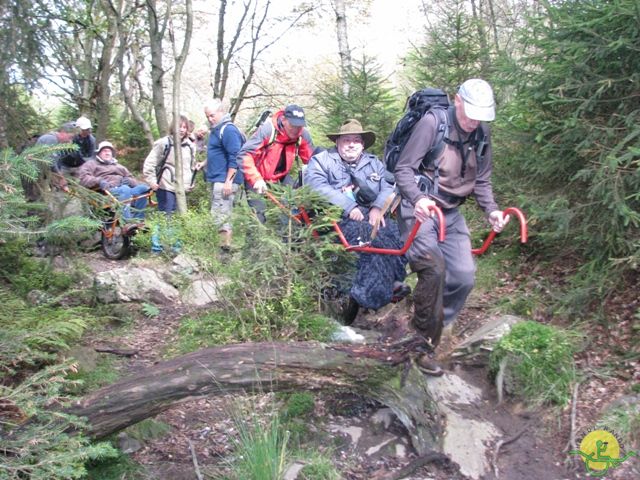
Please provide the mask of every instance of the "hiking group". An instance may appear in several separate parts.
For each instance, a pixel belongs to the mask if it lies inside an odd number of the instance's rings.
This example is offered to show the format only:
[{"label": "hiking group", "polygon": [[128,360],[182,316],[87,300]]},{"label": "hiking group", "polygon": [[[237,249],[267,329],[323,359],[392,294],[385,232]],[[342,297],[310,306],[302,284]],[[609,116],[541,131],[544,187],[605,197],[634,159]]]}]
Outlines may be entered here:
[{"label": "hiking group", "polygon": [[[365,129],[358,119],[346,119],[337,132],[326,134],[333,145],[327,149],[314,147],[303,108],[292,104],[278,111],[262,123],[248,140],[232,122],[227,101],[217,99],[206,102],[203,110],[209,124],[208,140],[204,139],[205,128],[193,133],[193,122],[182,116],[179,121],[183,167],[181,172],[187,192],[193,187],[196,171],[203,170],[210,189],[210,212],[219,230],[221,249],[229,250],[232,240],[231,212],[243,185],[249,194],[248,202],[261,222],[265,221],[265,194],[274,183],[296,186],[302,183],[343,210],[339,225],[350,244],[374,236],[372,246],[397,250],[406,240],[417,222],[421,223],[405,256],[360,253],[350,287],[346,323],[352,322],[359,307],[376,309],[411,294],[411,289],[404,283],[407,263],[417,275],[417,284],[413,293],[412,334],[401,342],[417,354],[417,365],[427,374],[442,375],[442,368],[432,359],[444,328],[452,325],[474,285],[475,273],[469,231],[459,207],[472,195],[495,232],[500,232],[510,219],[497,206],[492,189],[492,150],[489,123],[496,117],[492,87],[482,79],[469,79],[460,86],[451,104],[443,90],[425,89],[415,93],[409,100],[406,112],[387,141],[383,161],[367,150],[376,142],[376,133]],[[81,184],[128,193],[134,188],[155,190],[160,208],[169,218],[176,208],[176,178],[173,137],[169,135],[155,142],[143,165],[144,183],[135,181],[115,159],[115,148],[108,142],[99,143],[96,157],[87,160],[80,156]],[[151,249],[158,252],[163,250],[155,231]],[[290,176],[294,164],[303,175],[297,182]],[[206,148],[206,158],[197,162],[196,151]],[[445,226],[434,213],[434,206],[442,210]],[[123,170],[118,179],[111,174],[116,166]],[[447,231],[444,241],[438,240],[441,227]],[[63,175],[57,158],[54,173]],[[397,204],[396,220],[388,216]],[[71,140],[62,134],[58,143]],[[66,123],[62,133],[67,134],[71,129]],[[87,127],[87,123],[78,119],[78,125]],[[179,249],[179,242],[171,247]]]}]

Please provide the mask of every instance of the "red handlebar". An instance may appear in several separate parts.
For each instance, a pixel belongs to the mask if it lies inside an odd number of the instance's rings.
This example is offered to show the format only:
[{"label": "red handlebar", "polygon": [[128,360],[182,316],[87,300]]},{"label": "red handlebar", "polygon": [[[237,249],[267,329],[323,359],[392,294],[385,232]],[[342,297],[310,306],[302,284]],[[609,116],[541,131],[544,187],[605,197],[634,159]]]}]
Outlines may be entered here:
[{"label": "red handlebar", "polygon": [[[526,219],[522,211],[514,207],[509,207],[503,211],[503,215],[512,214],[517,217],[520,223],[520,239],[521,243],[526,243],[528,238],[528,232],[527,228]],[[480,248],[472,249],[472,254],[476,255],[480,255],[484,254],[496,236],[496,232],[492,229],[491,231]]]},{"label": "red handlebar", "polygon": [[[416,221],[404,245],[401,249],[388,249],[370,246],[370,242],[360,245],[350,245],[341,230],[337,222],[333,221],[333,226],[343,246],[350,251],[400,256],[404,255],[410,247],[421,225],[421,221]],[[435,213],[438,218],[440,229],[439,227],[438,238],[439,242],[444,242],[445,238],[445,223],[443,214],[440,208],[436,206],[430,206],[429,209]]]}]

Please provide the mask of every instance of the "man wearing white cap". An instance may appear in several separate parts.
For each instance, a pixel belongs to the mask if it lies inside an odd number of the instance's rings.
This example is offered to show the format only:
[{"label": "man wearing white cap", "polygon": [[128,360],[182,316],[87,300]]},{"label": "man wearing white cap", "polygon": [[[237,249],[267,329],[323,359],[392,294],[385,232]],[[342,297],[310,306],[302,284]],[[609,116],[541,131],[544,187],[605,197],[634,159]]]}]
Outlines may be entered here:
[{"label": "man wearing white cap", "polygon": [[[398,160],[394,174],[402,197],[399,224],[402,235],[405,239],[417,220],[422,222],[419,232],[406,255],[413,270],[417,272],[418,281],[414,294],[414,314],[411,325],[430,343],[428,350],[432,351],[439,343],[443,327],[452,323],[462,308],[475,282],[475,265],[471,251],[470,234],[464,218],[458,208],[469,196],[473,196],[494,230],[500,232],[509,220],[495,202],[491,184],[492,156],[489,127],[486,123],[495,119],[495,105],[492,89],[486,81],[472,78],[463,83],[455,96],[454,104],[446,110],[447,125],[441,125],[438,116],[433,110],[424,115],[416,125]],[[427,153],[434,146],[439,128],[445,130],[444,147],[432,163],[422,165]],[[439,224],[428,208],[435,204],[443,210],[446,226],[446,240],[440,244],[437,239]],[[438,370],[437,364],[424,355],[425,366]]]},{"label": "man wearing white cap", "polygon": [[78,145],[79,149],[78,153],[85,162],[95,158],[96,144],[96,140],[92,132],[92,126],[91,122],[87,117],[81,116],[76,121],[76,126],[79,130],[72,140],[74,144]]}]

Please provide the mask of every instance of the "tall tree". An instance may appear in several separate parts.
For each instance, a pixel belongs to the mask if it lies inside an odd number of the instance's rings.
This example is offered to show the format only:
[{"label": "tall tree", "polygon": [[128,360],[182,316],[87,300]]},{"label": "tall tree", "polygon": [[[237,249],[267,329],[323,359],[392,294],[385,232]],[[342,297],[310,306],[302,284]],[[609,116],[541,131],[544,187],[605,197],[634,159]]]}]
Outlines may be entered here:
[{"label": "tall tree", "polygon": [[164,76],[166,72],[163,65],[163,44],[170,15],[171,1],[168,1],[165,8],[161,11],[161,7],[156,0],[146,0],[145,4],[147,11],[149,38],[149,43],[151,55],[151,78],[153,106],[156,122],[160,135],[166,135],[169,130],[164,94]]},{"label": "tall tree", "polygon": [[345,95],[347,95],[349,86],[347,79],[348,74],[351,68],[351,52],[349,47],[348,36],[347,20],[345,4],[345,0],[332,0],[332,6],[335,13],[336,21],[336,29],[341,69],[341,73],[343,80],[343,88]]},{"label": "tall tree", "polygon": [[[218,27],[216,34],[216,65],[211,85],[213,95],[221,98],[226,97],[231,99],[231,114],[234,118],[248,94],[249,89],[253,82],[257,63],[264,53],[272,47],[289,31],[311,12],[316,8],[312,5],[301,4],[288,15],[278,18],[271,15],[271,0],[245,0],[242,4],[242,9],[232,31],[231,39],[227,40],[225,33],[228,28],[228,0],[220,0]],[[234,65],[240,72],[242,80],[237,92],[233,97],[228,93],[228,84],[231,72]]]},{"label": "tall tree", "polygon": [[[187,209],[186,197],[182,165],[183,159],[181,153],[182,153],[179,123],[180,123],[180,90],[182,70],[188,54],[193,30],[193,19],[192,0],[186,0],[184,12],[180,12],[172,13],[170,20],[170,27],[169,32],[175,60],[175,66],[173,74],[173,98],[172,102],[173,112],[173,140],[175,156],[176,185],[177,207],[178,213],[185,213]],[[184,20],[185,28],[183,34],[182,48],[179,51],[173,19],[179,15],[184,15]]]},{"label": "tall tree", "polygon": [[531,145],[514,156],[510,171],[521,185],[527,184],[531,192],[529,200],[545,223],[542,238],[555,247],[562,246],[564,255],[569,247],[597,264],[589,264],[590,272],[605,271],[601,265],[616,264],[616,277],[620,279],[620,263],[637,270],[640,261],[640,105],[640,11],[636,0],[588,1],[564,0],[544,3],[544,10],[532,19],[523,33],[523,44],[531,46],[510,73],[512,82],[518,86],[517,102],[511,114],[520,138],[524,131],[530,133]]},{"label": "tall tree", "polygon": [[419,88],[429,85],[442,88],[449,92],[454,91],[457,86],[470,77],[477,76],[487,77],[489,72],[483,72],[482,67],[487,64],[486,59],[488,52],[483,49],[478,37],[478,31],[475,20],[469,13],[465,0],[452,0],[445,2],[434,2],[424,7],[427,21],[425,42],[411,50],[404,60],[407,66],[406,74],[413,88]]},{"label": "tall tree", "polygon": [[0,42],[3,46],[0,50],[0,148],[4,148],[11,144],[15,147],[19,141],[17,137],[25,138],[27,132],[22,130],[27,126],[29,122],[22,122],[24,115],[22,108],[24,104],[24,93],[35,86],[42,73],[46,56],[44,51],[45,45],[43,39],[44,33],[51,27],[48,19],[40,15],[35,15],[39,10],[36,0],[26,0],[19,2],[4,0],[0,0]]},{"label": "tall tree", "polygon": [[346,96],[342,87],[343,79],[339,76],[325,81],[320,84],[317,95],[318,110],[321,116],[320,123],[320,131],[326,134],[337,131],[344,121],[350,118],[354,118],[360,121],[365,128],[369,128],[376,133],[377,138],[376,142],[370,150],[379,155],[383,153],[384,142],[390,133],[399,117],[401,112],[398,99],[394,96],[392,87],[385,77],[381,74],[381,67],[374,59],[364,56],[353,64],[346,77],[349,88]]}]

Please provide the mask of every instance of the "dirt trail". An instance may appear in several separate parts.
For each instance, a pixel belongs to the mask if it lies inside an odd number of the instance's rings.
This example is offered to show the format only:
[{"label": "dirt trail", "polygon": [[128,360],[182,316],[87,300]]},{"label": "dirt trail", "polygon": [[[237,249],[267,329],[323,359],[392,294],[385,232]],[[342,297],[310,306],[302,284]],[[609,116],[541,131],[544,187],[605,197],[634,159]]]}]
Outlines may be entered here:
[{"label": "dirt trail", "polygon": [[[480,401],[465,409],[468,416],[493,423],[501,434],[500,441],[489,446],[491,470],[484,478],[496,478],[514,480],[587,478],[581,471],[569,463],[565,452],[569,433],[564,420],[550,418],[559,412],[529,410],[521,404],[508,400],[498,406],[494,387],[489,381],[486,370],[452,363],[445,353],[443,360],[448,369],[481,391]],[[148,478],[177,480],[194,478],[194,455],[202,472],[209,473],[222,471],[233,449],[231,439],[235,432],[229,413],[232,398],[211,398],[182,403],[158,416],[158,420],[173,427],[168,435],[146,442],[143,447],[131,456],[148,471]],[[333,452],[334,462],[347,480],[386,479],[416,458],[398,420],[391,423],[386,431],[396,437],[395,445],[406,445],[406,450],[396,446],[395,451],[383,450],[373,455],[369,454],[372,444],[384,437],[367,420],[381,408],[357,398],[331,398],[316,392],[315,416],[310,420],[312,436],[318,443],[305,446]],[[110,343],[137,349],[139,354],[122,362],[123,372],[132,372],[161,359],[166,346],[173,341],[181,317],[189,312],[178,307],[164,310],[160,318],[137,317],[136,324],[124,338],[109,338]],[[354,326],[382,334],[408,319],[410,306],[405,302],[376,313],[361,313]],[[484,296],[471,298],[454,329],[454,343],[463,340],[485,322],[491,300]],[[419,468],[408,479],[467,479],[454,464],[430,464]],[[95,271],[120,267],[120,263],[91,259]],[[346,433],[353,427],[359,429],[361,437],[370,441],[353,442]],[[257,396],[257,402],[266,405],[274,401],[270,394]],[[614,472],[608,478],[617,479],[628,478]],[[566,410],[559,415],[565,419],[569,414]]]}]

